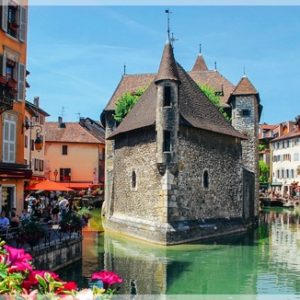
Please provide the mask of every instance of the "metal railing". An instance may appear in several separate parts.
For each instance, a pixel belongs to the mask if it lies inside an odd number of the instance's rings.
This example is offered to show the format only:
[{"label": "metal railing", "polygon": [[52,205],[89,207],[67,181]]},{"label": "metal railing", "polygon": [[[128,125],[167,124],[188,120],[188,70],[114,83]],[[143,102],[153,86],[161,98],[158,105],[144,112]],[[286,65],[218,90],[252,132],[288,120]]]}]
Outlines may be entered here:
[{"label": "metal railing", "polygon": [[58,225],[54,225],[45,223],[42,224],[44,231],[43,236],[40,238],[29,242],[21,228],[22,227],[11,227],[3,229],[0,229],[0,239],[5,241],[8,245],[19,248],[21,247],[28,250],[37,250],[60,244],[68,244],[73,241],[75,241],[82,238],[82,230],[72,231],[63,231]]}]

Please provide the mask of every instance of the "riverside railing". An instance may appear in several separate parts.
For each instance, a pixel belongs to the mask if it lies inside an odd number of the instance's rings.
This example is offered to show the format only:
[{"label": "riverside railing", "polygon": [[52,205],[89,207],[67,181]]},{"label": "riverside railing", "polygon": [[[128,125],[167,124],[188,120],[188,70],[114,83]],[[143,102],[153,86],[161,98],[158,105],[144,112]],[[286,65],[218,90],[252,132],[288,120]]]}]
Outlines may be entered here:
[{"label": "riverside railing", "polygon": [[39,250],[43,248],[47,248],[54,245],[63,244],[68,244],[68,243],[82,238],[82,234],[81,230],[63,230],[57,225],[50,224],[46,223],[41,223],[44,230],[43,234],[40,238],[34,239],[33,235],[25,234],[21,227],[9,227],[4,229],[0,229],[0,239],[5,241],[9,245],[17,248],[21,247],[27,250]]}]

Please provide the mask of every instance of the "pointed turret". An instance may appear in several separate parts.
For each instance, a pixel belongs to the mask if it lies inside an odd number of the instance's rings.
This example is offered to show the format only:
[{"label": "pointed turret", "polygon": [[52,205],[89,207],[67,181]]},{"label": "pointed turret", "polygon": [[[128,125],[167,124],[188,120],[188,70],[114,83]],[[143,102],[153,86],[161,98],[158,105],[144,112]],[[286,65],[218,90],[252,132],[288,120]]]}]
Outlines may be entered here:
[{"label": "pointed turret", "polygon": [[246,75],[243,75],[243,76],[239,82],[234,90],[233,89],[232,95],[257,95],[258,93],[257,91]]},{"label": "pointed turret", "polygon": [[162,80],[166,80],[179,81],[178,76],[177,68],[175,59],[174,57],[173,48],[169,41],[167,41],[166,45],[165,45],[160,64],[158,73],[155,79],[155,83],[157,83]]},{"label": "pointed turret", "polygon": [[192,69],[192,71],[200,72],[201,71],[208,71],[208,69],[205,61],[202,54],[200,53],[199,53],[196,60],[194,65]]}]

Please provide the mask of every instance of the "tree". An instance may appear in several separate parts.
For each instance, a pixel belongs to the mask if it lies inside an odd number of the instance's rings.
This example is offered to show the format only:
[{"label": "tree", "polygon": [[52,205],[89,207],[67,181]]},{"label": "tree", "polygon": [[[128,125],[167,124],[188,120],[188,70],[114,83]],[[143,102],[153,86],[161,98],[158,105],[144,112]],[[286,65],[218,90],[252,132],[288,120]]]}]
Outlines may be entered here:
[{"label": "tree", "polygon": [[145,91],[147,87],[142,87],[144,88],[139,88],[133,92],[127,92],[122,95],[117,101],[116,106],[114,117],[115,120],[120,123],[130,111],[133,107],[139,100],[141,96]]},{"label": "tree", "polygon": [[213,104],[217,107],[227,121],[230,121],[230,117],[229,116],[224,110],[221,106],[220,101],[220,96],[217,95],[215,90],[211,87],[207,85],[199,85],[198,83],[198,85],[200,89],[206,96],[210,101]]},{"label": "tree", "polygon": [[268,182],[269,174],[269,167],[263,160],[259,160],[259,182],[262,183],[266,183]]}]

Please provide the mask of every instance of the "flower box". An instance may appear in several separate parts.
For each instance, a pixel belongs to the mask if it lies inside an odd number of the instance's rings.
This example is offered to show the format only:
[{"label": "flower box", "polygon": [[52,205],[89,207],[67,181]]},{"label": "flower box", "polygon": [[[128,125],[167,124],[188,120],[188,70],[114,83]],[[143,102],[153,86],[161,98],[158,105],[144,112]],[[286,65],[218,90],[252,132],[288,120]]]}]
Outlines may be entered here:
[{"label": "flower box", "polygon": [[9,88],[16,89],[17,87],[17,81],[13,79],[9,79],[7,83],[7,85]]},{"label": "flower box", "polygon": [[7,80],[6,77],[2,76],[0,76],[0,84],[7,84]]}]

